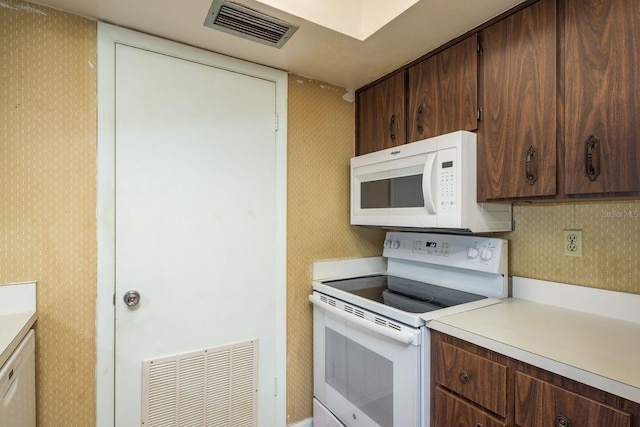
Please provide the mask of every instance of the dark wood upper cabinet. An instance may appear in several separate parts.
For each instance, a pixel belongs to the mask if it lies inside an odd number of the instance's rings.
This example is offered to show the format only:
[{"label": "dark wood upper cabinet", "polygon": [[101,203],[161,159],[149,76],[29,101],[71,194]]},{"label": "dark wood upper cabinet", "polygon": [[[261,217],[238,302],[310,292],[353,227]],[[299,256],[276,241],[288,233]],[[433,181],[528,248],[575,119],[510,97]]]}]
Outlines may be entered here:
[{"label": "dark wood upper cabinet", "polygon": [[401,145],[406,142],[405,116],[405,72],[399,72],[369,88],[357,94],[357,118],[356,127],[357,131],[356,146],[356,154],[360,155],[390,147]]},{"label": "dark wood upper cabinet", "polygon": [[479,200],[516,199],[556,195],[556,4],[554,0],[542,0],[484,29],[482,33],[481,82],[482,97],[480,104],[483,114],[478,131],[478,158]]},{"label": "dark wood upper cabinet", "polygon": [[407,143],[459,130],[473,131],[477,129],[478,89],[478,35],[474,35],[430,57],[408,69],[408,82]]},{"label": "dark wood upper cabinet", "polygon": [[640,192],[640,80],[640,3],[636,0],[565,0],[561,5],[564,9],[561,43],[561,100],[564,104],[562,110],[560,144],[564,146],[564,190],[567,195],[621,192]]},{"label": "dark wood upper cabinet", "polygon": [[[640,5],[638,0],[540,0],[517,6],[513,11],[480,26],[469,36],[439,49],[397,71],[385,79],[357,93],[356,154],[362,154],[459,130],[478,131],[478,201],[558,200],[640,196]],[[481,56],[477,54],[478,40],[481,47]]]}]

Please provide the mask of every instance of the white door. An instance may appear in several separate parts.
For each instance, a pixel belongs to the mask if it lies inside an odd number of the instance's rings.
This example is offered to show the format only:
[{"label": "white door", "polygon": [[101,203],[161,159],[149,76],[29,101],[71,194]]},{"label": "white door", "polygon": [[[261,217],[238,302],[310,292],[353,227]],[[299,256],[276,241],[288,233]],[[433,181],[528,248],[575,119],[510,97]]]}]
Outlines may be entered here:
[{"label": "white door", "polygon": [[[181,57],[116,43],[115,50],[114,216],[115,357],[114,368],[115,416],[114,423],[117,427],[140,426],[142,417],[142,362],[247,341],[257,341],[257,425],[268,427],[277,425],[278,408],[284,405],[284,389],[278,397],[278,378],[285,363],[281,326],[283,273],[281,196],[278,189],[282,175],[277,170],[278,160],[276,117],[276,85],[274,81],[220,68],[189,57],[188,53]],[[128,290],[140,293],[140,303],[132,309],[122,299]]]}]

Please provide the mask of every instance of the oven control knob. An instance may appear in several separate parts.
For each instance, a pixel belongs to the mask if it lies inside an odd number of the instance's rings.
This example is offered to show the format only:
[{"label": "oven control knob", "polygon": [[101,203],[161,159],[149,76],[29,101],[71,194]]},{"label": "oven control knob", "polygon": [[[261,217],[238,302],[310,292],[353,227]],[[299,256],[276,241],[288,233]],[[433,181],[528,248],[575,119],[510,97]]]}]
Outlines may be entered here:
[{"label": "oven control knob", "polygon": [[391,240],[387,239],[384,242],[384,248],[390,248],[391,246]]},{"label": "oven control knob", "polygon": [[391,248],[394,249],[399,249],[400,245],[400,242],[397,240],[395,240],[391,242]]},{"label": "oven control knob", "polygon": [[468,250],[468,258],[473,259],[477,258],[479,255],[479,251],[477,248],[473,247],[469,247]]},{"label": "oven control knob", "polygon": [[485,261],[487,261],[493,258],[493,251],[489,248],[482,248],[481,253],[481,259]]}]

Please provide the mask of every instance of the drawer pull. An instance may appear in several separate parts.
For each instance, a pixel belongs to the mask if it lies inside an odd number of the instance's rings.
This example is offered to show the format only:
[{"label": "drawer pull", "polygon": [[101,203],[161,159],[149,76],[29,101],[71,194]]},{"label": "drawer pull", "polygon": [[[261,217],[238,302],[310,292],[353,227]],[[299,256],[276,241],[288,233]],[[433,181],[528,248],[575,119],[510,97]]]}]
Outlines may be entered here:
[{"label": "drawer pull", "polygon": [[465,371],[463,370],[460,374],[460,381],[463,383],[467,383],[470,379],[470,378],[469,374]]},{"label": "drawer pull", "polygon": [[570,427],[570,423],[567,417],[563,415],[559,415],[555,417],[555,426],[558,427]]}]

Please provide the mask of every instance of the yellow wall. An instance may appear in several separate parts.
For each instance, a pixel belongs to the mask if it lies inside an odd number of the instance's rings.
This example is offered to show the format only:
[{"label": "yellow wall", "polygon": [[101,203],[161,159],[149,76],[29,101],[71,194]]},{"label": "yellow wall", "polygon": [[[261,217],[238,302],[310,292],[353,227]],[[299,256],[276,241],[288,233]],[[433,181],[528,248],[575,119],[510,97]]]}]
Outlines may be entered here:
[{"label": "yellow wall", "polygon": [[[504,238],[510,239],[510,274],[515,275],[611,290],[640,294],[640,270],[638,262],[640,258],[640,201],[634,201],[566,203],[526,205],[518,205],[514,207],[515,232],[505,234]],[[582,229],[583,239],[583,256],[578,258],[563,256],[563,229]]]},{"label": "yellow wall", "polygon": [[311,289],[312,265],[314,260],[333,259],[379,255],[384,234],[379,230],[357,228],[349,225],[349,160],[354,154],[354,104],[342,100],[345,90],[290,74],[288,98],[288,190],[287,319],[287,355],[288,361],[287,408],[288,422],[300,421],[312,414],[312,309],[308,299]]},{"label": "yellow wall", "polygon": [[[33,5],[47,15],[6,7],[28,5],[14,0],[4,0],[0,10],[0,283],[38,279],[37,363],[38,367],[38,414],[40,427],[86,427],[94,424],[94,405],[96,259],[95,222],[96,84],[96,23]],[[307,299],[310,289],[312,261],[316,260],[378,255],[383,235],[381,231],[348,226],[348,159],[353,155],[354,133],[354,104],[343,101],[344,90],[294,75],[289,77],[288,158],[288,356],[287,413],[290,424],[311,416],[312,376],[312,311]],[[510,240],[511,273],[520,275],[640,294],[638,263],[640,248],[640,201],[526,205],[515,206],[516,232],[503,234]],[[584,240],[583,258],[562,257],[562,228],[582,228]]]},{"label": "yellow wall", "polygon": [[95,330],[94,325],[96,285],[95,191],[96,121],[96,23],[41,7],[30,6],[46,14],[10,9],[7,5],[19,7],[28,4],[11,0],[4,0],[0,8],[0,283],[37,279],[38,318],[36,329],[38,422],[40,426],[90,426],[94,424],[95,400]]}]

